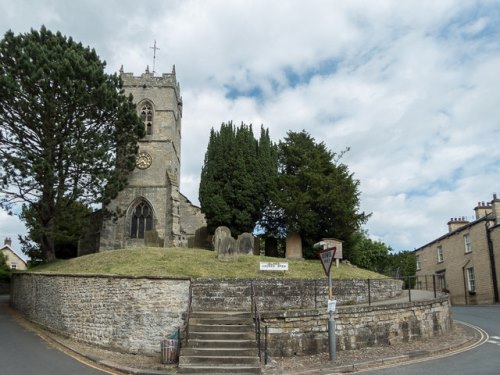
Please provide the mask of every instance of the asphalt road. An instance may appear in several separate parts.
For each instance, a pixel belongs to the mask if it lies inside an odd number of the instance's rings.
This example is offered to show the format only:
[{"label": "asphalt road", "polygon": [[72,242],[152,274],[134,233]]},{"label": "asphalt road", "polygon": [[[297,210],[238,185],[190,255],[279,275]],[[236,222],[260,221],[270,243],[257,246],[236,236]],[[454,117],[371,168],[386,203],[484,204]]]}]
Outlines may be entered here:
[{"label": "asphalt road", "polygon": [[488,333],[489,339],[482,345],[470,350],[454,355],[428,361],[423,361],[413,364],[362,372],[372,375],[378,374],[391,375],[395,374],[400,375],[431,375],[435,374],[444,375],[464,375],[468,374],[481,375],[496,375],[500,374],[500,305],[493,306],[473,306],[453,307],[452,310],[454,319],[472,324],[481,328]]},{"label": "asphalt road", "polygon": [[106,373],[90,367],[52,347],[35,334],[26,330],[16,322],[7,310],[8,306],[8,296],[4,295],[0,297],[0,375],[69,375],[73,374],[84,375],[101,375]]}]

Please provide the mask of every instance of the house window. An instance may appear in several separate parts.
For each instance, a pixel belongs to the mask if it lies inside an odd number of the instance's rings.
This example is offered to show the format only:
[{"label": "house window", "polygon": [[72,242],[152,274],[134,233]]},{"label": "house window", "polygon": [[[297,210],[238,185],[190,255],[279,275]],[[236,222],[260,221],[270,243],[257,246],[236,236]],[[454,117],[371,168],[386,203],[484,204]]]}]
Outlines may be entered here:
[{"label": "house window", "polygon": [[145,231],[152,230],[153,219],[152,216],[152,210],[149,205],[144,202],[140,202],[136,207],[133,213],[131,220],[131,238],[144,238]]},{"label": "house window", "polygon": [[421,270],[421,266],[420,255],[416,255],[416,268],[417,270]]},{"label": "house window", "polygon": [[11,267],[10,268],[14,270],[17,269],[17,264],[15,263],[11,263]]},{"label": "house window", "polygon": [[437,262],[440,263],[444,261],[443,252],[442,246],[438,246],[437,249]]},{"label": "house window", "polygon": [[152,106],[149,102],[147,103],[146,103],[141,107],[140,116],[144,124],[146,132],[146,135],[151,135],[152,133],[153,121],[153,111]]},{"label": "house window", "polygon": [[469,292],[475,292],[475,279],[474,268],[472,267],[466,269],[467,273],[467,277],[468,287]]},{"label": "house window", "polygon": [[469,253],[472,252],[472,246],[470,236],[470,234],[465,234],[464,237],[465,253]]}]

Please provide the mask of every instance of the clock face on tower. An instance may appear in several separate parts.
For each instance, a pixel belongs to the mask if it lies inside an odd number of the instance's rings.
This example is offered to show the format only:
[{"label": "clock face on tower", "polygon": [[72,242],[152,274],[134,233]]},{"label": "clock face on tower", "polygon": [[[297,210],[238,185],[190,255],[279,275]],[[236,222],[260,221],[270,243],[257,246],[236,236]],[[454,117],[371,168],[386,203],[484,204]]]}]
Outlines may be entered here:
[{"label": "clock face on tower", "polygon": [[140,169],[146,169],[151,166],[152,160],[152,156],[145,152],[141,152],[137,155],[136,160],[136,167]]}]

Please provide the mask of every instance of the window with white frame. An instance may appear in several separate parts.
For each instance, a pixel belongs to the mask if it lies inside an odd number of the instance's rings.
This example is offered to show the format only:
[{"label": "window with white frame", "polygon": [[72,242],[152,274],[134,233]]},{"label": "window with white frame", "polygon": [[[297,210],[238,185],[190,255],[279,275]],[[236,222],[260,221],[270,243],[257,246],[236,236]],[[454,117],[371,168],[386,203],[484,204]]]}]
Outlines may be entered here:
[{"label": "window with white frame", "polygon": [[475,292],[475,279],[474,268],[472,267],[466,269],[467,273],[467,277],[468,287],[469,292]]},{"label": "window with white frame", "polygon": [[15,263],[11,263],[11,267],[9,268],[13,269],[17,269],[17,264]]},{"label": "window with white frame", "polygon": [[420,255],[416,255],[416,269],[419,270],[421,269],[421,264]]},{"label": "window with white frame", "polygon": [[438,246],[437,249],[437,262],[440,263],[444,261],[443,252],[442,246]]},{"label": "window with white frame", "polygon": [[469,253],[472,252],[472,246],[471,241],[470,234],[465,234],[464,237],[465,253]]}]

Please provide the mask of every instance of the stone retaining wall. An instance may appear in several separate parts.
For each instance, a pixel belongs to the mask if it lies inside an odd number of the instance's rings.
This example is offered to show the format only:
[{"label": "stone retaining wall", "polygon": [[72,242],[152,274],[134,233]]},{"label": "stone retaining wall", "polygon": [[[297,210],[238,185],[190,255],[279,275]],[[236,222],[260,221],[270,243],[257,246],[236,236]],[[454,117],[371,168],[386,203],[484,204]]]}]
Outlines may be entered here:
[{"label": "stone retaining wall", "polygon": [[[291,279],[281,278],[259,279],[197,279],[193,281],[193,310],[208,310],[220,307],[229,310],[251,310],[251,285],[253,284],[260,311],[273,310],[310,309],[327,305],[328,287],[327,277],[319,279]],[[368,302],[368,281],[364,279],[335,279],[333,283],[333,292],[337,301],[338,305],[352,305]],[[370,279],[370,289],[371,301],[379,301],[398,296],[402,291],[402,281],[391,279]]]},{"label": "stone retaining wall", "polygon": [[11,305],[30,320],[53,331],[78,341],[123,352],[153,355],[160,352],[160,342],[167,335],[171,334],[184,325],[185,313],[188,308],[190,279],[168,278],[146,278],[44,274],[34,273],[17,273],[12,276]]},{"label": "stone retaining wall", "polygon": [[[85,343],[123,352],[159,355],[160,341],[180,327],[183,331],[189,305],[190,287],[193,292],[193,310],[250,310],[252,284],[262,316],[262,327],[267,326],[270,356],[285,356],[311,354],[327,351],[326,280],[322,279],[210,279],[154,278],[26,273],[15,273],[12,277],[11,304],[28,319],[60,334]],[[339,303],[335,316],[337,323],[337,346],[339,350],[390,344],[430,337],[449,330],[451,324],[448,297],[441,297],[423,302],[412,302],[380,306],[354,306],[355,302],[367,302],[367,280],[334,280],[334,294]],[[371,281],[372,301],[394,297],[401,293],[401,282],[393,280],[375,282]]]},{"label": "stone retaining wall", "polygon": [[[452,325],[448,296],[443,296],[430,301],[402,303],[398,304],[373,306],[350,306],[338,307],[334,315],[336,322],[336,336],[337,350],[344,350],[381,345],[394,345],[398,343],[424,339],[439,335],[449,330]],[[314,354],[328,351],[328,315],[325,310],[312,309],[308,310],[262,312],[262,335],[266,334],[264,327],[268,326],[268,351],[270,356],[288,356]]]}]

